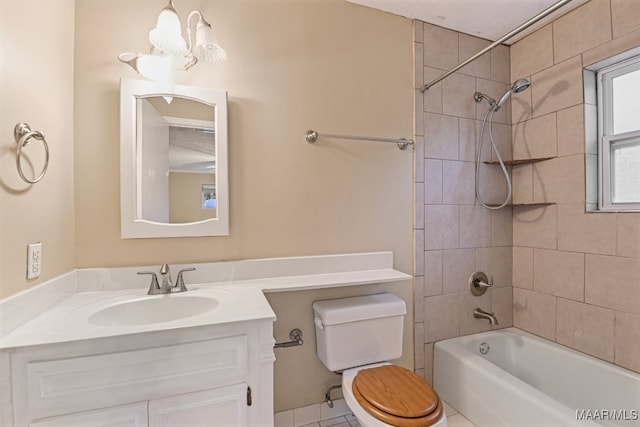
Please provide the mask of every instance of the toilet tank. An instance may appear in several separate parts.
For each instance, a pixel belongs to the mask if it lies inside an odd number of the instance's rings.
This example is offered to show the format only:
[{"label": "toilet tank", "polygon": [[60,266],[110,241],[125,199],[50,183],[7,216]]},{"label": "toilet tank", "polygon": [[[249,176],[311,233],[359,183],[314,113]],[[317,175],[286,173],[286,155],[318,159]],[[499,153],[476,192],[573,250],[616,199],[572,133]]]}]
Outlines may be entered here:
[{"label": "toilet tank", "polygon": [[317,350],[318,356],[327,368],[333,371],[399,358],[402,354],[403,332],[403,324],[406,308],[405,301],[394,295],[386,293],[365,296],[319,301],[313,303]]}]

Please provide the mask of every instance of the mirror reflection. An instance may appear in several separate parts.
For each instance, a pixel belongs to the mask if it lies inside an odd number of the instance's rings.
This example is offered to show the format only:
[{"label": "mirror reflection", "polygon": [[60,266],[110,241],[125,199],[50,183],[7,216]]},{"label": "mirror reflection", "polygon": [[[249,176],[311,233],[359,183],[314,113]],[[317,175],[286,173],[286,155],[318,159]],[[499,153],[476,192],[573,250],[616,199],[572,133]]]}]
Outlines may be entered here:
[{"label": "mirror reflection", "polygon": [[136,102],[137,118],[137,133],[138,195],[138,218],[159,223],[180,224],[200,221],[217,217],[216,168],[216,127],[215,106],[187,98],[160,96],[146,96],[137,98]]},{"label": "mirror reflection", "polygon": [[120,144],[121,152],[120,177],[121,209],[121,238],[140,238],[226,236],[229,232],[227,93],[219,90],[136,80],[122,80],[120,96]]}]

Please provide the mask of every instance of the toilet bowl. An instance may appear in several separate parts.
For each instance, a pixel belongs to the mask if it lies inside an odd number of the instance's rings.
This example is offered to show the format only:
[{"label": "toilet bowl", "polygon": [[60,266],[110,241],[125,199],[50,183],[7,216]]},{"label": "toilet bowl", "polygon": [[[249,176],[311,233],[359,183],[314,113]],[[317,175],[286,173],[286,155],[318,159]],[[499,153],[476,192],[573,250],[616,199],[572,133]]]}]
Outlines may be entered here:
[{"label": "toilet bowl", "polygon": [[313,302],[317,352],[318,357],[329,370],[342,373],[342,390],[345,401],[363,427],[385,426],[402,427],[446,427],[447,423],[442,403],[437,395],[425,381],[413,372],[385,361],[399,358],[402,354],[403,326],[406,307],[405,301],[390,293]]},{"label": "toilet bowl", "polygon": [[[413,394],[403,386],[397,387],[399,382],[405,382],[404,378],[399,378],[395,389],[384,383],[380,383],[380,388],[384,390],[381,395],[369,390],[367,391],[374,396],[357,396],[359,388],[354,389],[354,380],[358,383],[360,378],[359,374],[370,369],[384,367],[397,368],[394,370],[403,370],[412,373],[406,369],[387,363],[378,363],[344,370],[342,377],[342,389],[345,402],[363,427],[385,427],[389,426],[396,427],[446,427],[447,423],[443,405],[435,392],[421,378],[416,376],[430,391],[427,396]],[[422,414],[428,413],[420,417],[410,417],[406,415],[422,415],[415,412],[407,414],[406,407],[413,408],[423,408]],[[391,414],[390,418],[387,411],[400,412],[400,414]],[[402,371],[390,373],[392,375],[397,374],[404,375]],[[380,410],[379,406],[383,407],[387,410]],[[391,402],[385,401],[389,396]],[[374,405],[368,401],[375,401]],[[411,402],[404,400],[409,398]],[[405,397],[402,392],[406,393]]]}]

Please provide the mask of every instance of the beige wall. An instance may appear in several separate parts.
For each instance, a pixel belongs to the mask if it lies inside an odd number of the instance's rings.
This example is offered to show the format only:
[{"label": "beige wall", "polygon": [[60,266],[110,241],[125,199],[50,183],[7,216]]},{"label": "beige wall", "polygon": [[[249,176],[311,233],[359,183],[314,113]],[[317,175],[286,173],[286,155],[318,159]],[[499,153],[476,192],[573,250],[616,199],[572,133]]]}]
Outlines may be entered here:
[{"label": "beige wall", "polygon": [[[19,292],[45,280],[57,276],[74,268],[75,248],[73,194],[73,74],[74,0],[0,0],[0,55],[3,59],[0,68],[0,209],[0,298]],[[40,183],[29,185],[21,180],[16,169],[13,130],[17,122],[26,122],[34,129],[44,133],[50,148],[50,161],[48,171]],[[42,275],[36,280],[26,281],[26,263],[27,243],[42,242]],[[44,161],[43,146],[36,142],[25,148],[24,167],[27,176],[33,177],[40,172]]]},{"label": "beige wall", "polygon": [[[501,327],[512,326],[511,256],[512,252],[511,207],[493,211],[475,204],[475,156],[482,121],[488,105],[474,103],[473,94],[477,90],[497,99],[506,91],[509,81],[509,48],[502,45],[429,89],[424,95],[416,91],[416,128],[417,140],[415,186],[416,203],[415,230],[415,371],[432,381],[433,345],[435,341],[488,330],[490,326],[487,320],[474,319],[472,313],[476,307],[495,312]],[[415,87],[420,87],[487,46],[488,41],[425,23],[415,21]],[[506,193],[505,180],[498,166],[489,166],[482,170],[481,185],[483,197],[488,202],[501,203]],[[504,159],[511,159],[510,113],[505,106],[496,114],[493,127],[494,137]],[[477,270],[493,277],[494,287],[481,297],[473,297],[468,291],[468,279]],[[485,139],[482,158],[491,159],[490,143]]]},{"label": "beige wall", "polygon": [[552,202],[556,205],[534,209],[515,208],[513,220],[513,242],[514,324],[521,328],[608,361],[640,372],[640,282],[640,213],[585,213],[585,140],[582,68],[610,56],[640,45],[640,2],[628,0],[593,0],[513,45],[511,51],[511,78],[531,77],[532,89],[521,94],[513,105],[513,135],[514,153],[521,153],[521,157],[552,156],[557,158],[542,163],[514,168],[514,199],[521,201]]},{"label": "beige wall", "polygon": [[[119,78],[138,78],[132,69],[116,60],[118,54],[127,51],[148,52],[147,34],[166,0],[76,1],[75,111],[74,115],[77,267],[172,263],[385,250],[394,251],[397,269],[407,272],[412,270],[412,153],[382,144],[323,140],[312,146],[303,141],[304,132],[311,128],[322,132],[409,138],[412,132],[412,21],[338,0],[245,0],[227,1],[181,0],[175,4],[182,18],[197,7],[215,27],[219,40],[228,53],[228,61],[215,67],[202,64],[178,76],[178,83],[229,91],[230,229],[229,237],[120,240],[119,207]],[[268,297],[277,314],[276,335],[279,340],[288,339],[288,330],[302,326],[306,342],[303,349],[278,350],[276,365],[276,411],[319,402],[334,375],[322,367],[316,358],[310,301],[317,297],[328,298],[347,293],[392,289],[412,304],[411,281],[402,284],[328,291],[273,294]],[[411,323],[412,315],[407,316],[403,365],[413,365]]]}]

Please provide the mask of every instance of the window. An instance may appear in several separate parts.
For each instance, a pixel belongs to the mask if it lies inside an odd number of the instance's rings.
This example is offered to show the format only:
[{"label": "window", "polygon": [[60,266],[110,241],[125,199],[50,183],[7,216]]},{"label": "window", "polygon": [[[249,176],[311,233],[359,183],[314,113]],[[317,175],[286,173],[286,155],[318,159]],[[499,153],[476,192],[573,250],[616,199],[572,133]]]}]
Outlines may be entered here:
[{"label": "window", "polygon": [[595,70],[597,102],[597,117],[598,136],[597,140],[598,172],[598,209],[611,211],[632,210],[640,210],[640,55],[612,63],[611,61]]}]

